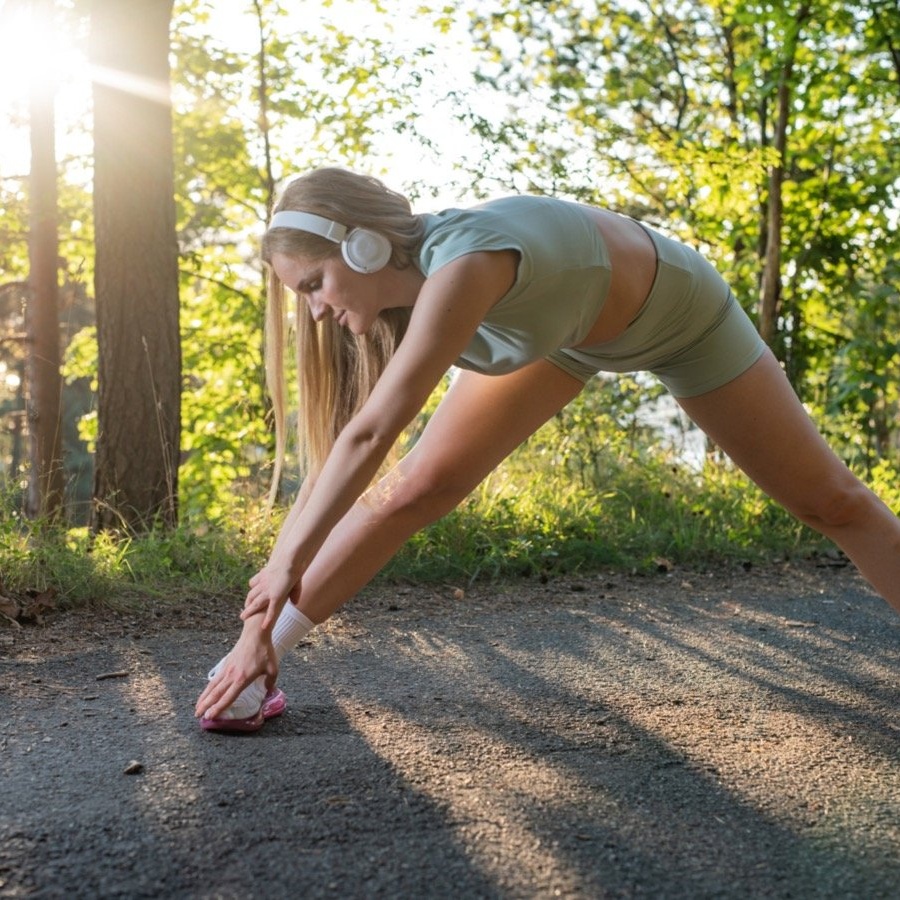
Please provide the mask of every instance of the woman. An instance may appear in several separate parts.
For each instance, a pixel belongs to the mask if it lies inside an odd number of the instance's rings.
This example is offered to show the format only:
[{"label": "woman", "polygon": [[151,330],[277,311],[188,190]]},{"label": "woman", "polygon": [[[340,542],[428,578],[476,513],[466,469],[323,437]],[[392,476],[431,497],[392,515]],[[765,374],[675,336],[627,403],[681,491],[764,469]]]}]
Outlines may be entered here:
[{"label": "woman", "polygon": [[[837,459],[814,428],[776,361],[717,273],[694,251],[615,213],[548,198],[512,197],[469,209],[416,217],[405,199],[371,178],[325,168],[290,183],[263,239],[263,257],[269,267],[268,374],[276,416],[278,474],[284,454],[283,286],[297,293],[301,455],[308,474],[264,568],[251,579],[238,643],[214,670],[195,708],[204,728],[228,731],[253,730],[285,707],[274,683],[281,655],[367,583],[413,533],[454,508],[513,449],[576,396],[596,371],[650,371],[662,380],[689,416],[769,495],[841,547],[877,591],[900,611],[900,520]],[[461,369],[412,451],[370,488],[397,437],[415,416],[444,374],[454,364]]]}]

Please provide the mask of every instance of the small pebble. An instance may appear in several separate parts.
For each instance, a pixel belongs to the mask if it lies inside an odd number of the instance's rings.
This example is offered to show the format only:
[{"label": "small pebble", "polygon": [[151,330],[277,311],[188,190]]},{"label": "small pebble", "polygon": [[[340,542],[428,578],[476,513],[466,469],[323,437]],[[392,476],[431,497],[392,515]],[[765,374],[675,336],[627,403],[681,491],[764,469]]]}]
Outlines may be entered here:
[{"label": "small pebble", "polygon": [[140,761],[133,760],[123,770],[124,774],[131,775],[144,773],[144,766]]}]

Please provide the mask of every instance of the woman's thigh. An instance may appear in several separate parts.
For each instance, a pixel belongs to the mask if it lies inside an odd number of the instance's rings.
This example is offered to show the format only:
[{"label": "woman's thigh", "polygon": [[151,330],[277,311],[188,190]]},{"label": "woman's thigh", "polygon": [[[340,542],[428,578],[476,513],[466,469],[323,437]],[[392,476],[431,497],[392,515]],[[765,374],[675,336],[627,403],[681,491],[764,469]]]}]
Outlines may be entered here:
[{"label": "woman's thigh", "polygon": [[700,396],[678,399],[679,403],[690,417],[735,463],[767,493],[798,516],[818,520],[826,518],[840,497],[861,487],[856,479],[828,446],[802,405],[773,354],[767,349],[761,358],[744,373],[725,385]]},{"label": "woman's thigh", "polygon": [[421,490],[435,490],[465,496],[507,456],[545,422],[578,395],[584,384],[551,363],[540,360],[512,373],[500,376],[490,376],[468,371],[459,371],[415,446],[398,465],[397,475],[401,482],[410,478]]}]

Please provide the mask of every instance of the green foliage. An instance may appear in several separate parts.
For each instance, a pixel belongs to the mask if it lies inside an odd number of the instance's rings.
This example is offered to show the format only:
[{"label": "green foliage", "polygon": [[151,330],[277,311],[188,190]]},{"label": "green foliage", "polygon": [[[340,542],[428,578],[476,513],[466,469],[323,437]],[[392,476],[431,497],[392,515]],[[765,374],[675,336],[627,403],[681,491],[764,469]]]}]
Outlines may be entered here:
[{"label": "green foliage", "polygon": [[819,389],[815,396],[827,431],[834,442],[843,447],[849,460],[868,475],[883,462],[890,460],[897,462],[897,424],[900,419],[900,342],[884,339],[885,335],[900,335],[900,266],[892,259],[885,266],[879,282],[857,287],[853,306],[836,325],[839,335],[834,342],[833,365],[826,382],[816,385]]},{"label": "green foliage", "polygon": [[[384,579],[465,582],[515,576],[537,576],[590,571],[611,567],[650,571],[664,564],[695,568],[724,560],[759,561],[804,553],[823,547],[822,542],[769,502],[726,462],[709,460],[701,471],[686,465],[658,440],[650,445],[626,433],[586,450],[582,461],[560,450],[565,422],[556,420],[547,425],[482,484],[458,509],[412,538],[384,572]],[[216,596],[242,597],[249,577],[264,562],[277,524],[262,513],[259,503],[246,502],[231,509],[216,526],[183,523],[178,529],[131,538],[109,533],[92,536],[86,528],[69,529],[21,520],[9,497],[0,504],[0,566],[7,595],[55,590],[60,607],[125,603],[145,597],[181,602]],[[891,482],[899,506],[897,471],[881,470],[877,477]],[[596,472],[594,483],[580,483],[570,475],[572,468],[582,473]]]},{"label": "green foliage", "polygon": [[303,35],[288,31],[285,6],[271,0],[254,5],[245,16],[248,31],[255,34],[253,50],[228,48],[211,39],[205,29],[212,6],[204,3],[181,3],[173,30],[177,201],[182,254],[183,438],[180,497],[182,512],[189,517],[219,521],[247,498],[259,497],[265,491],[273,450],[264,391],[262,330],[265,295],[256,244],[274,201],[275,184],[296,171],[327,161],[361,165],[379,131],[388,129],[401,113],[413,63],[394,54],[385,43],[367,32],[345,33],[326,20],[306,23]]},{"label": "green foliage", "polygon": [[[229,47],[208,33],[216,4],[184,1],[176,6],[172,32],[176,198],[181,259],[182,345],[184,373],[182,463],[180,473],[180,510],[190,520],[220,521],[242,502],[265,492],[273,443],[268,427],[262,360],[263,285],[256,244],[274,200],[275,184],[294,172],[325,161],[364,165],[379,134],[405,125],[408,94],[420,78],[419,53],[401,53],[370,30],[343,31],[326,19],[288,23],[285,4],[267,0],[248,6],[243,18],[252,41]],[[90,494],[90,452],[96,437],[96,341],[89,292],[93,262],[91,197],[80,184],[90,177],[89,161],[71,156],[61,166],[60,214],[61,236],[65,307],[67,464],[74,502],[86,509]],[[0,267],[4,281],[24,281],[27,274],[27,178],[0,182]],[[21,414],[24,401],[12,377],[22,364],[23,344],[5,340],[0,346],[0,415]],[[22,332],[23,287],[0,295],[4,331]],[[0,459],[17,469],[23,461],[24,441],[0,447]],[[83,26],[89,9],[82,4],[73,11]]]},{"label": "green foliage", "polygon": [[265,404],[261,379],[260,299],[220,285],[200,283],[182,288],[182,324],[185,382],[182,397],[182,454],[180,499],[182,512],[191,518],[205,518],[216,523],[233,511],[235,499],[262,495],[266,489],[261,479],[271,452],[271,441],[265,419]]},{"label": "green foliage", "polygon": [[[25,178],[10,178],[0,182],[0,478],[13,484],[23,477],[28,456],[25,423],[26,370],[25,315],[28,271],[27,222],[28,186]],[[73,160],[63,167],[59,191],[59,257],[60,281],[59,306],[61,341],[65,347],[80,329],[93,319],[93,303],[85,285],[92,275],[92,230],[89,211],[90,197],[81,186],[67,179],[78,163]],[[91,460],[78,432],[78,419],[91,408],[90,374],[87,380],[71,377],[63,387],[63,437],[67,504],[76,513],[90,500]],[[90,372],[95,368],[96,354],[94,350]]]},{"label": "green foliage", "polygon": [[457,580],[593,570],[608,566],[648,571],[661,563],[694,567],[725,559],[757,561],[808,552],[823,546],[823,541],[770,501],[726,460],[706,456],[701,468],[687,463],[675,429],[650,428],[637,412],[656,390],[630,384],[592,382],[577,400],[530,439],[454,512],[414,537],[385,571],[389,577],[435,580]]},{"label": "green foliage", "polygon": [[546,455],[523,449],[502,466],[458,509],[412,538],[386,570],[387,577],[429,580],[470,580],[498,577],[595,570],[605,567],[651,570],[663,559],[674,565],[697,566],[728,559],[757,561],[799,554],[824,546],[822,540],[801,526],[723,462],[709,463],[702,475],[678,463],[672,456],[647,454],[638,459],[606,449],[600,457],[606,473],[602,487],[581,487]]}]

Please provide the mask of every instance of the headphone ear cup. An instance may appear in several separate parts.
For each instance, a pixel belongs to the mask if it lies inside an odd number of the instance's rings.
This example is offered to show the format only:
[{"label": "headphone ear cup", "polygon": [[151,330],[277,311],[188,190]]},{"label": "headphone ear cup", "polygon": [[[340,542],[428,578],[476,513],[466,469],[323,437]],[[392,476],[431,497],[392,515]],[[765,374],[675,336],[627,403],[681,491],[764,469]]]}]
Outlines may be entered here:
[{"label": "headphone ear cup", "polygon": [[373,273],[385,267],[390,260],[392,252],[392,247],[388,238],[377,232],[362,228],[356,228],[349,233],[342,243],[342,253],[344,260],[351,269],[357,272],[365,274]]}]

